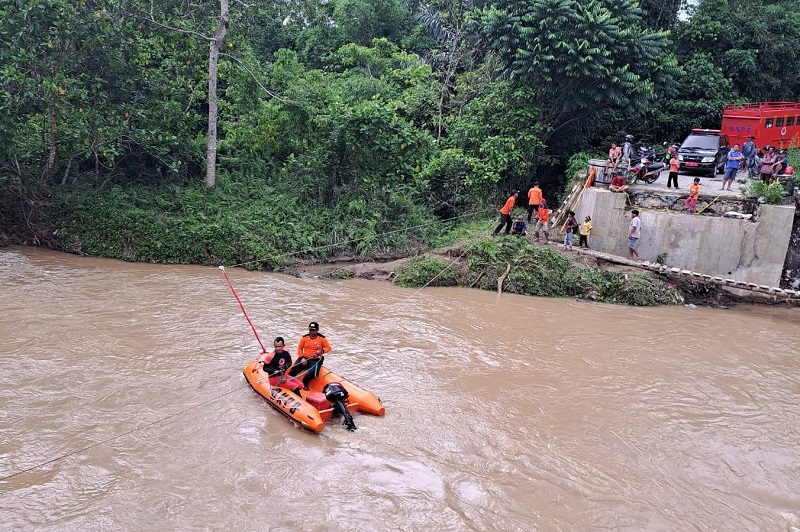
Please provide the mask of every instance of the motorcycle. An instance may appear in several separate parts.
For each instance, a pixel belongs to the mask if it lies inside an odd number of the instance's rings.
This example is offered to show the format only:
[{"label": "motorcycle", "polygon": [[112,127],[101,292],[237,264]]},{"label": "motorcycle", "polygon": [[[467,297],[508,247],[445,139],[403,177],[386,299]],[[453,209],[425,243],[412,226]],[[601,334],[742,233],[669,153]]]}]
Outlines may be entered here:
[{"label": "motorcycle", "polygon": [[745,158],[744,168],[747,174],[750,179],[760,179],[760,168],[762,160],[758,153],[751,157]]},{"label": "motorcycle", "polygon": [[648,184],[654,183],[659,177],[662,171],[666,168],[665,158],[666,152],[658,152],[653,148],[648,148],[643,146],[639,148],[640,162],[629,169],[626,178],[627,184],[632,185],[641,180]]},{"label": "motorcycle", "polygon": [[677,157],[677,153],[680,146],[679,144],[668,144],[666,141],[662,144],[665,146],[666,152],[664,158],[664,162],[668,164],[669,160],[674,157]]}]

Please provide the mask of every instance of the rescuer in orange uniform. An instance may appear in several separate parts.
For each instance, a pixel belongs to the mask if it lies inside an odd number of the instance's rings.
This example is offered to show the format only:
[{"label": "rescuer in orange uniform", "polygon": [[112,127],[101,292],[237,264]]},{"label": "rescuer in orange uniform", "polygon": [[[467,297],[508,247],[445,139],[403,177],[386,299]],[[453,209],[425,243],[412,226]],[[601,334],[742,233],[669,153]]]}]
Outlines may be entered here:
[{"label": "rescuer in orange uniform", "polygon": [[493,232],[493,236],[496,236],[505,224],[505,234],[509,235],[511,230],[513,219],[512,220],[513,211],[518,195],[518,191],[515,189],[500,210],[500,222]]},{"label": "rescuer in orange uniform", "polygon": [[528,192],[528,202],[529,202],[527,210],[527,222],[531,224],[534,213],[538,213],[538,210],[543,194],[538,181],[534,182],[533,186]]},{"label": "rescuer in orange uniform", "polygon": [[549,239],[549,211],[546,200],[542,198],[537,214],[537,222],[535,228],[535,237],[537,241],[540,241],[540,236],[543,232],[545,244]]},{"label": "rescuer in orange uniform", "polygon": [[302,372],[305,372],[303,376],[303,385],[306,390],[310,381],[317,377],[324,360],[324,354],[330,351],[331,347],[329,342],[325,336],[319,333],[319,325],[316,321],[309,324],[309,332],[302,337],[298,345],[298,358],[294,365],[290,368],[289,373],[292,376],[296,376]]}]

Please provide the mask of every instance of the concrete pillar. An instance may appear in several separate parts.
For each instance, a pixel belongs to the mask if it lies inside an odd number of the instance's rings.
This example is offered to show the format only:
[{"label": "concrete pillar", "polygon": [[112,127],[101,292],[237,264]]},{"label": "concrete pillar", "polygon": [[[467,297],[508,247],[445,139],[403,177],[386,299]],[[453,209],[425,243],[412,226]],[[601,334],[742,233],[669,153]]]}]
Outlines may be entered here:
[{"label": "concrete pillar", "polygon": [[[682,212],[640,209],[641,235],[637,249],[644,260],[655,262],[659,255],[666,254],[666,262],[669,266],[761,285],[778,286],[791,234],[795,210],[793,205],[762,205],[757,219],[752,221],[712,216],[693,215]],[[630,220],[630,205],[626,204],[626,195],[599,188],[590,188],[585,191],[576,213],[581,223],[587,214],[592,217],[591,245],[595,250],[627,257],[627,237]]]}]

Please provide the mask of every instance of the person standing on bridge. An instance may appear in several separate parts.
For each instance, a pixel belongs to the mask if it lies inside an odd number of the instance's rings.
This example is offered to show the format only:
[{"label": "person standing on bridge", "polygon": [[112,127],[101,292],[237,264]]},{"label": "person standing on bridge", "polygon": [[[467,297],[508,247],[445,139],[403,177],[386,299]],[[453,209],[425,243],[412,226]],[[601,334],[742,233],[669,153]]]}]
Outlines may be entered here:
[{"label": "person standing on bridge", "polygon": [[749,172],[755,165],[755,160],[757,152],[756,146],[754,142],[754,136],[750,135],[747,141],[743,143],[741,152],[745,162],[744,168]]},{"label": "person standing on bridge", "polygon": [[678,183],[678,175],[680,168],[680,162],[677,156],[672,156],[669,161],[669,171],[667,185],[667,189],[671,188],[671,185],[674,184],[674,188],[677,189],[679,188]]},{"label": "person standing on bridge", "polygon": [[620,162],[629,167],[632,159],[633,153],[633,148],[632,144],[635,138],[633,135],[629,134],[625,136],[625,142],[622,149],[622,157]]},{"label": "person standing on bridge", "polygon": [[727,184],[727,190],[731,190],[731,186],[739,170],[739,168],[744,158],[742,153],[739,149],[739,144],[736,142],[728,154],[723,177],[721,190],[726,190],[726,182]]},{"label": "person standing on bridge", "polygon": [[775,150],[775,146],[764,146],[765,156],[763,157],[761,166],[759,170],[762,182],[769,184],[771,183],[778,163],[778,155]]},{"label": "person standing on bridge", "polygon": [[788,157],[785,150],[781,149],[778,153],[778,163],[775,170],[775,175],[784,175],[786,169],[789,165]]},{"label": "person standing on bridge", "polygon": [[304,389],[308,389],[308,385],[310,381],[317,377],[324,361],[324,354],[330,352],[331,348],[330,344],[326,337],[319,333],[319,324],[313,320],[309,325],[309,332],[301,338],[297,348],[298,358],[294,365],[289,371],[289,375],[294,377],[304,372],[303,379],[303,385]]}]

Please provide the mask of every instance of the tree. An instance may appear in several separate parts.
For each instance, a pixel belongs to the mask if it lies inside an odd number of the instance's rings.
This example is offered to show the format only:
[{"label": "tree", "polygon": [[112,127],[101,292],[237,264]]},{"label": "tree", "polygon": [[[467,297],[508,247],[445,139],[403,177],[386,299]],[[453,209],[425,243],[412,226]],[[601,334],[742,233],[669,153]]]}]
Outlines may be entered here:
[{"label": "tree", "polygon": [[[149,12],[149,20],[157,26],[193,36],[207,41],[209,45],[208,74],[208,125],[206,155],[206,169],[205,184],[209,187],[214,187],[216,182],[217,140],[217,128],[218,112],[217,89],[218,67],[220,49],[227,33],[230,13],[228,0],[219,0],[219,15],[216,20],[216,28],[213,34],[204,34],[194,28],[168,24],[158,19],[151,2]],[[195,15],[196,6],[188,5],[182,15],[182,20],[197,22],[192,20]]]},{"label": "tree", "polygon": [[479,64],[479,60],[485,51],[482,41],[474,31],[469,31],[469,22],[466,11],[474,9],[474,2],[465,3],[460,1],[448,3],[447,10],[443,12],[431,6],[420,6],[416,17],[428,30],[435,39],[438,46],[432,53],[431,62],[438,71],[439,89],[437,127],[437,140],[441,140],[448,103],[453,91],[457,74],[465,70],[473,70]]},{"label": "tree", "polygon": [[675,51],[681,61],[687,61],[699,51],[708,54],[710,61],[730,78],[737,94],[751,101],[784,100],[795,100],[800,90],[800,80],[796,74],[800,67],[800,50],[796,47],[800,39],[800,13],[797,0],[781,0],[762,3],[737,0],[705,0],[694,10],[690,19],[675,29]]},{"label": "tree", "polygon": [[643,22],[648,28],[665,30],[674,28],[679,22],[679,14],[686,9],[686,0],[641,0],[640,4]]},{"label": "tree", "polygon": [[404,32],[408,31],[409,21],[409,13],[400,0],[334,0],[333,19],[340,34],[340,42],[367,45],[375,38],[386,38],[397,41]]},{"label": "tree", "polygon": [[119,22],[119,13],[107,2],[71,2],[64,0],[13,0],[3,4],[0,14],[0,118],[5,140],[0,148],[0,164],[27,185],[45,187],[66,161],[63,182],[77,165],[91,161],[97,175],[102,169],[115,167],[121,139],[127,128],[123,107],[119,105],[111,80],[119,69],[119,51],[125,49],[127,27]]},{"label": "tree", "polygon": [[484,10],[482,18],[484,33],[503,62],[506,74],[515,81],[533,89],[542,115],[542,123],[552,132],[593,115],[600,108],[612,107],[632,113],[645,103],[654,83],[670,83],[675,67],[665,54],[668,43],[667,33],[649,29],[642,24],[641,11],[634,0],[501,0],[496,8]]},{"label": "tree", "polygon": [[732,82],[718,66],[714,65],[712,58],[709,54],[697,52],[685,60],[676,79],[676,85],[673,91],[667,92],[657,87],[651,114],[653,121],[650,129],[659,136],[656,139],[667,139],[680,140],[693,128],[706,128],[715,129],[720,127],[723,105],[734,99],[736,93]]}]

